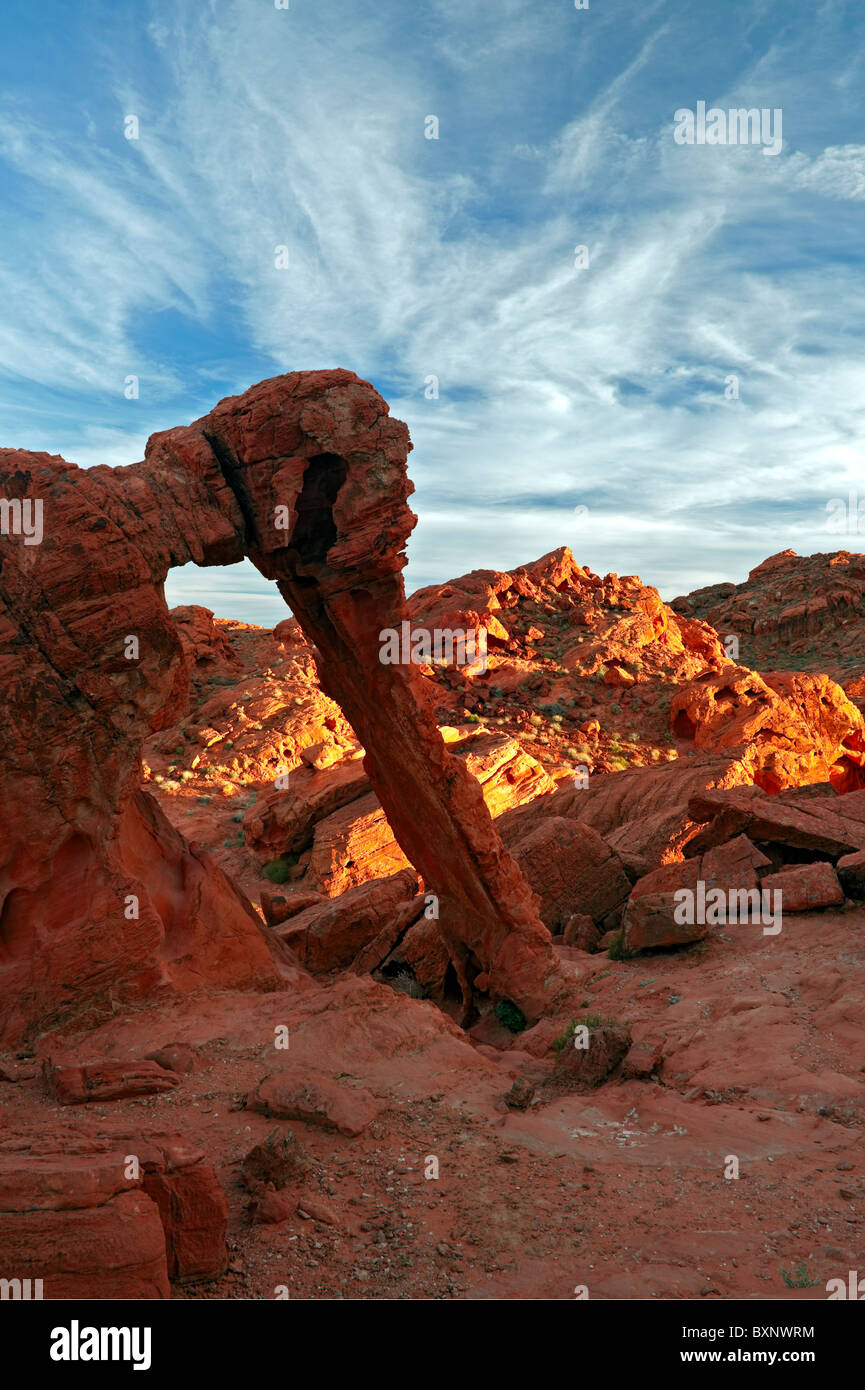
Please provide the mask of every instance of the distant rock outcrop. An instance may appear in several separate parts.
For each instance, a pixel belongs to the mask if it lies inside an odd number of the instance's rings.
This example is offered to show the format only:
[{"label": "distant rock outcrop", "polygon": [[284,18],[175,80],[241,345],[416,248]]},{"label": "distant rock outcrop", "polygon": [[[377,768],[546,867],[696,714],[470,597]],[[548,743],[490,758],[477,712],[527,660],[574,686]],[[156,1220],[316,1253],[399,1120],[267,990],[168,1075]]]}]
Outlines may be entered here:
[{"label": "distant rock outcrop", "polygon": [[679,615],[701,619],[713,625],[723,637],[736,637],[740,661],[758,669],[789,669],[824,672],[846,687],[863,673],[863,635],[865,631],[865,555],[844,550],[801,557],[789,548],[770,557],[751,570],[745,583],[722,583],[704,587],[673,600],[672,607]]}]

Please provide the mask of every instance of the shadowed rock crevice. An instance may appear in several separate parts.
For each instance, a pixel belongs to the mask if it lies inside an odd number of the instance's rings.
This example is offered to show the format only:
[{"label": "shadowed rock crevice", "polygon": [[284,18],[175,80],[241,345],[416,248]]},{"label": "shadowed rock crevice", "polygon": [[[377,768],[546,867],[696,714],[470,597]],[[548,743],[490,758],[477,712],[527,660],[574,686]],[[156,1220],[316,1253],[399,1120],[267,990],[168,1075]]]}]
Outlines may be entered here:
[{"label": "shadowed rock crevice", "polygon": [[236,498],[244,524],[244,530],[241,541],[244,552],[259,542],[257,522],[252,499],[248,494],[242,469],[224,442],[216,435],[203,431],[204,435],[213,452],[225,480]]},{"label": "shadowed rock crevice", "polygon": [[[379,633],[405,618],[404,549],[415,519],[408,507],[408,433],[371,386],[347,371],[297,373],[272,379],[224,401],[199,422],[151,436],[143,464],[80,471],[60,458],[0,449],[0,491],[44,500],[43,544],[25,548],[18,537],[4,537],[0,592],[0,675],[7,693],[9,734],[0,753],[0,913],[9,899],[16,954],[0,943],[0,1037],[18,1037],[44,1020],[90,1001],[94,979],[122,994],[214,984],[277,987],[280,979],[254,912],[212,860],[190,848],[140,786],[140,749],[146,736],[175,722],[185,705],[189,672],[165,603],[162,584],[173,565],[232,564],[246,555],[277,584],[318,653],[322,688],[339,703],[366,751],[365,768],[403,851],[441,901],[439,925],[459,979],[468,1018],[478,991],[514,1002],[531,1021],[568,993],[533,893],[495,831],[479,785],[460,759],[447,752],[415,668],[381,664]],[[89,868],[88,902],[75,904],[55,866],[57,853],[72,840],[85,842]]]},{"label": "shadowed rock crevice", "polygon": [[308,567],[324,563],[330,549],[337,539],[337,529],[333,515],[334,504],[347,475],[347,466],[344,460],[332,453],[310,458],[304,473],[302,489],[297,505],[297,518],[292,531],[288,557],[300,577]]}]

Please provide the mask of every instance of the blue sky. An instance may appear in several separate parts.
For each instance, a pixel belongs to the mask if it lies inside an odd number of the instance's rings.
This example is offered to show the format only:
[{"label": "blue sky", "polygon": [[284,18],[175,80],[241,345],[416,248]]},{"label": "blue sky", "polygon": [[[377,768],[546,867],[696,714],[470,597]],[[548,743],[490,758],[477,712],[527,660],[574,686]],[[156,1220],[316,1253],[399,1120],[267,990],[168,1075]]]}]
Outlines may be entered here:
[{"label": "blue sky", "polygon": [[[774,550],[863,549],[861,537],[827,532],[828,499],[861,491],[865,369],[865,7],[860,0],[590,0],[588,11],[563,0],[294,0],[282,11],[269,0],[171,0],[167,3],[4,0],[0,27],[0,442],[60,454],[83,465],[136,461],[150,432],[196,418],[221,398],[279,371],[343,365],[373,382],[411,429],[418,526],[409,544],[409,589],[485,566],[507,569],[565,543],[593,570],[639,574],[668,596],[721,579],[737,580]],[[168,602],[203,602],[220,614],[268,624],[285,615],[281,598],[248,564],[223,570],[186,568],[169,576]],[[782,109],[783,149],[773,158],[756,146],[676,144],[675,110],[708,106]],[[139,118],[139,139],[124,138],[126,116]],[[128,375],[141,381],[137,401],[123,395]],[[438,116],[439,139],[424,138],[427,116]],[[288,269],[274,267],[275,246],[288,247]],[[588,246],[589,266],[575,269],[575,246]],[[439,399],[427,399],[425,381],[438,377]],[[724,394],[729,376],[738,377],[738,400]]]}]

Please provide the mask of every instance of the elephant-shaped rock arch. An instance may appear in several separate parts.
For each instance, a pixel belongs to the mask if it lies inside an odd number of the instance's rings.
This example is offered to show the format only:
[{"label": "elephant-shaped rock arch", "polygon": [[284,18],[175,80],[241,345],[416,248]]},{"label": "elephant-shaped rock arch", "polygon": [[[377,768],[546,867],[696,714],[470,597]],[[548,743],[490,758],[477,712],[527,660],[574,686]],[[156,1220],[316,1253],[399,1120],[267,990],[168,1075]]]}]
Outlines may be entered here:
[{"label": "elephant-shaped rock arch", "polygon": [[[528,885],[498,836],[477,782],[443,742],[416,667],[381,663],[379,633],[406,617],[402,570],[414,516],[409,507],[408,432],[373,387],[348,371],[287,373],[220,402],[206,417],[150,437],[141,464],[80,470],[57,456],[0,449],[0,495],[14,520],[16,506],[42,504],[41,544],[12,533],[0,536],[0,671],[6,704],[0,788],[0,1038],[13,1038],[48,1023],[96,992],[212,983],[278,988],[279,976],[251,907],[206,854],[190,849],[139,784],[141,743],[155,729],[171,726],[183,706],[188,672],[166,605],[162,585],[174,565],[230,565],[246,556],[277,586],[317,651],[322,689],[340,704],[366,751],[364,765],[401,848],[440,901],[439,924],[461,986],[468,1018],[477,992],[514,1002],[531,1021],[564,999],[568,988]],[[136,637],[137,657],[129,659],[129,636]]]}]

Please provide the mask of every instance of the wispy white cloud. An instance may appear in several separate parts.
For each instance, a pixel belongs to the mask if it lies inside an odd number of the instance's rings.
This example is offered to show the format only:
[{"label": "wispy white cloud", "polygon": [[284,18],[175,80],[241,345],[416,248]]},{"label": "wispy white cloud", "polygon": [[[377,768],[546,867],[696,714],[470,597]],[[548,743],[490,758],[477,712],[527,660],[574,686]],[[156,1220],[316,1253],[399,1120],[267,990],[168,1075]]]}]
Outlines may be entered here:
[{"label": "wispy white cloud", "polygon": [[[409,584],[427,583],[478,565],[509,566],[566,542],[592,567],[640,573],[669,592],[739,574],[775,548],[834,548],[823,528],[827,469],[844,487],[859,475],[854,442],[863,432],[860,261],[850,222],[865,193],[865,151],[841,125],[822,144],[803,146],[802,109],[820,99],[818,76],[802,64],[807,40],[794,24],[761,50],[756,36],[778,7],[752,8],[736,70],[687,74],[678,48],[699,38],[699,22],[660,0],[617,28],[591,11],[563,18],[522,0],[438,0],[424,16],[420,44],[396,3],[361,12],[349,2],[280,11],[239,2],[202,6],[182,1],[150,11],[151,62],[145,71],[116,54],[113,123],[77,145],[8,109],[0,124],[4,156],[31,191],[22,233],[8,242],[0,290],[21,309],[0,323],[0,373],[62,388],[84,401],[120,391],[124,374],[140,370],[150,393],[129,424],[106,411],[80,426],[67,452],[102,462],[149,431],[195,413],[217,370],[229,374],[225,390],[249,385],[243,348],[269,371],[345,364],[379,384],[412,431],[419,526],[410,546]],[[672,115],[691,87],[694,103],[785,105],[785,150],[774,160],[754,148],[683,148],[672,141]],[[551,91],[547,119],[528,109],[522,131],[495,79],[544,105],[545,71],[562,42],[571,43],[580,88]],[[239,617],[267,587],[244,569],[244,579],[177,576],[171,592],[237,594]],[[141,332],[165,308],[211,335],[206,348],[177,357],[171,339]],[[827,16],[840,78],[859,61]],[[127,112],[141,116],[140,141],[116,138]],[[212,336],[228,335],[224,367],[215,367]],[[440,115],[441,139],[424,140],[424,117]],[[489,110],[499,102],[504,115],[497,148]],[[589,247],[589,268],[574,268],[575,245]],[[439,377],[440,399],[425,399],[424,380]],[[590,523],[574,524],[575,505],[588,504]],[[275,247],[287,247],[288,269],[275,267]],[[739,399],[724,396],[729,376],[738,377]],[[272,621],[273,594],[255,611]]]}]

